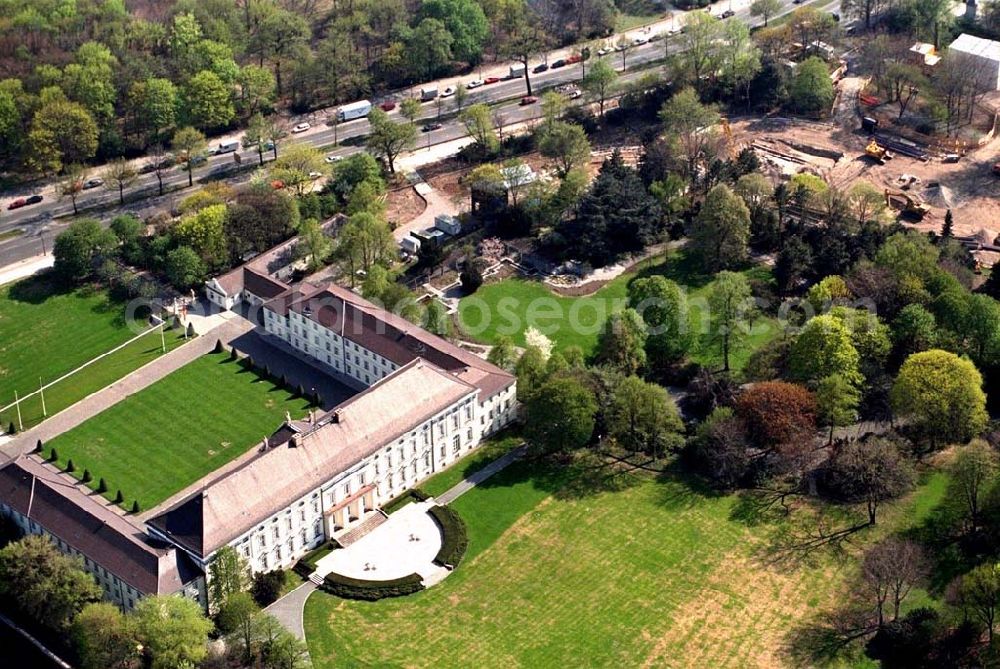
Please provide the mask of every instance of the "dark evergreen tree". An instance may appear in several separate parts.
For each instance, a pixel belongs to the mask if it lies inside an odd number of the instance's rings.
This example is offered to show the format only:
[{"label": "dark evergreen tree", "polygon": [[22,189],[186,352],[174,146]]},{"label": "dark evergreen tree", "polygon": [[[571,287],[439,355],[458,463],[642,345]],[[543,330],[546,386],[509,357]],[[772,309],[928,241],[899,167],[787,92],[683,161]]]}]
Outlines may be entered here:
[{"label": "dark evergreen tree", "polygon": [[214,353],[222,353],[225,351],[225,347],[221,341],[221,339],[217,339],[217,340],[216,344],[213,350]]},{"label": "dark evergreen tree", "polygon": [[8,434],[13,435],[17,433],[17,429],[13,421],[12,420],[9,424],[8,429]]},{"label": "dark evergreen tree", "polygon": [[193,325],[193,323],[189,323],[187,327],[186,334],[188,338],[193,338],[196,334]]},{"label": "dark evergreen tree", "polygon": [[103,477],[101,477],[97,488],[97,492],[102,494],[107,492],[108,488],[106,481]]},{"label": "dark evergreen tree", "polygon": [[92,481],[92,475],[88,468],[84,470],[84,471],[81,479],[83,483],[88,483]]},{"label": "dark evergreen tree", "polygon": [[57,450],[53,447],[50,451],[49,461],[56,462],[58,459],[58,455]]},{"label": "dark evergreen tree", "polygon": [[66,467],[66,472],[71,473],[75,471],[75,465],[72,459],[68,459]]},{"label": "dark evergreen tree", "polygon": [[119,488],[116,493],[114,500],[115,505],[116,504],[122,504],[124,501],[124,497],[122,492]]},{"label": "dark evergreen tree", "polygon": [[952,209],[947,209],[940,236],[943,241],[950,239],[953,235],[953,218]]},{"label": "dark evergreen tree", "polygon": [[41,439],[38,439],[34,450],[35,453],[41,453],[43,450],[43,443]]},{"label": "dark evergreen tree", "polygon": [[131,512],[134,514],[138,514],[140,511],[140,506],[137,500],[134,500],[131,507]]}]

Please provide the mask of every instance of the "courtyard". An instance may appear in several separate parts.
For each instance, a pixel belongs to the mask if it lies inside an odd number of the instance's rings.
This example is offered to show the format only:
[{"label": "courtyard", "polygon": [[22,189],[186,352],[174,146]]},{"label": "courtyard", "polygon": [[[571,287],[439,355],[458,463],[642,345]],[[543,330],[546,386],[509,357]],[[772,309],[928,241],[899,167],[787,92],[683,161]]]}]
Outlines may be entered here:
[{"label": "courtyard", "polygon": [[204,355],[141,391],[130,396],[44,445],[44,454],[48,456],[51,448],[56,448],[58,466],[65,468],[72,459],[77,477],[87,468],[94,479],[89,484],[95,490],[101,477],[106,480],[110,499],[121,489],[128,504],[135,499],[143,510],[147,510],[247,451],[280,426],[287,412],[296,418],[304,417],[310,406],[308,400],[297,397],[229,358],[227,352]]},{"label": "courtyard", "polygon": [[[676,666],[676,658],[685,658],[683,667],[776,667],[809,665],[801,631],[843,596],[858,567],[857,558],[867,545],[888,533],[921,526],[940,502],[948,476],[930,472],[916,491],[886,511],[885,520],[859,534],[843,552],[831,550],[793,563],[769,559],[767,549],[775,539],[811,518],[808,506],[786,519],[753,517],[739,496],[717,494],[686,475],[669,470],[658,476],[630,473],[602,476],[591,466],[560,466],[521,460],[452,503],[468,525],[470,547],[461,566],[441,584],[411,596],[372,603],[343,600],[317,591],[305,606],[305,631],[312,659],[317,669],[349,666],[560,667],[570,658],[586,657],[588,666]],[[849,653],[834,666],[865,666],[863,657]],[[931,601],[924,592],[912,599],[918,606]]]}]

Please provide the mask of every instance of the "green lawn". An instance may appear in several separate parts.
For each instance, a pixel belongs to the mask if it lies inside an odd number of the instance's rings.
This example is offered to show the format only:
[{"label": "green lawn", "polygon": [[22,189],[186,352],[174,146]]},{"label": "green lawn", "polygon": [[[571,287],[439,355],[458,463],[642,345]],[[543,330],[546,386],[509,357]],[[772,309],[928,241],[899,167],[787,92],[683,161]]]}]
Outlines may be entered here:
[{"label": "green lawn", "polygon": [[[372,603],[341,600],[321,592],[310,597],[305,608],[305,630],[316,669],[339,667],[564,667],[568,661],[587,667],[762,667],[807,666],[790,646],[791,633],[813,614],[836,605],[842,598],[846,579],[855,576],[859,552],[879,535],[917,523],[913,516],[936,505],[943,488],[940,475],[931,476],[913,495],[884,512],[877,527],[857,534],[844,553],[831,551],[794,564],[768,562],[761,549],[777,532],[777,525],[744,522],[737,496],[714,494],[678,473],[656,480],[620,475],[603,479],[603,488],[571,467],[549,467],[522,460],[460,498],[453,505],[468,524],[471,545],[462,566],[438,586],[409,597]],[[835,666],[866,666],[855,646]],[[797,515],[812,516],[806,508]]]},{"label": "green lawn", "polygon": [[297,417],[305,415],[308,404],[228,359],[228,354],[205,355],[44,445],[46,456],[55,447],[62,467],[71,458],[79,475],[88,467],[95,480],[90,484],[96,488],[98,478],[105,477],[111,498],[119,488],[124,492],[127,506],[136,498],[142,509],[148,509],[243,453],[280,425],[287,410]]},{"label": "green lawn", "polygon": [[[104,291],[84,289],[68,292],[60,291],[47,275],[40,275],[0,287],[0,407],[13,402],[15,390],[22,396],[39,388],[39,379],[49,382],[132,338],[146,326],[142,324],[134,331],[126,326],[123,315],[123,305],[110,301]],[[91,369],[71,383],[87,392],[81,394],[70,388],[61,389],[62,397],[57,397],[54,387],[47,397],[52,396],[50,414],[55,407],[63,408],[68,400],[75,401],[148,360],[147,347],[137,346],[128,350],[114,363],[101,369]],[[11,410],[1,417],[5,424],[15,418]],[[22,413],[33,413],[35,409],[22,405]],[[25,427],[31,423],[25,415]],[[113,366],[118,376],[111,376]],[[36,413],[41,414],[40,402]]]},{"label": "green lawn", "polygon": [[478,449],[462,458],[445,470],[436,474],[420,484],[420,489],[432,496],[438,496],[450,489],[463,480],[503,455],[507,452],[523,443],[521,436],[512,428],[485,440]]},{"label": "green lawn", "polygon": [[663,18],[665,14],[662,8],[650,0],[618,0],[615,4],[619,12],[615,25],[615,32],[624,32]]},{"label": "green lawn", "polygon": [[[696,263],[684,251],[674,251],[664,261],[663,257],[649,260],[639,269],[616,278],[591,295],[580,297],[566,297],[555,294],[541,282],[518,279],[508,279],[481,287],[474,295],[463,298],[458,306],[462,329],[468,336],[492,344],[504,335],[511,336],[519,346],[525,345],[524,332],[530,327],[535,327],[552,339],[558,349],[577,345],[589,356],[596,350],[599,335],[608,317],[626,306],[629,283],[636,278],[661,274],[687,288],[690,305],[690,323],[696,333],[706,329],[701,322],[706,312],[705,305],[714,285],[711,277],[698,274]],[[734,351],[731,357],[731,367],[738,371],[743,367],[752,352],[778,335],[779,330],[775,319],[758,317],[745,346]],[[721,353],[707,336],[702,336],[691,353],[693,361],[708,366],[721,366]],[[771,281],[770,271],[764,267],[754,267],[743,272],[751,279]]]}]

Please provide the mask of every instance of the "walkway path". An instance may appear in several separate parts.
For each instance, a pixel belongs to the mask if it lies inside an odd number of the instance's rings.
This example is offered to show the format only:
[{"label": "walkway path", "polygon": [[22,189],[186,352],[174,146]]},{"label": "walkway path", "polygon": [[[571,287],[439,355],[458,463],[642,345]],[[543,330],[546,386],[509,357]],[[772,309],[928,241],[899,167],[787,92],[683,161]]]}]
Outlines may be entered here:
[{"label": "walkway path", "polygon": [[149,386],[214,348],[218,339],[227,342],[243,334],[252,328],[252,324],[232,313],[233,318],[229,319],[220,326],[152,361],[112,384],[90,395],[23,433],[13,440],[0,447],[0,460],[11,458],[34,449],[37,441],[45,442],[77,426],[86,420],[133,394]]},{"label": "walkway path", "polygon": [[434,498],[439,505],[449,504],[466,492],[470,490],[483,481],[489,478],[523,456],[527,450],[526,444],[513,449],[463,480],[441,495]]},{"label": "walkway path", "polygon": [[297,588],[276,601],[264,609],[268,614],[272,615],[288,630],[301,640],[305,639],[303,623],[303,612],[305,603],[308,598],[318,587],[310,581],[306,581]]}]

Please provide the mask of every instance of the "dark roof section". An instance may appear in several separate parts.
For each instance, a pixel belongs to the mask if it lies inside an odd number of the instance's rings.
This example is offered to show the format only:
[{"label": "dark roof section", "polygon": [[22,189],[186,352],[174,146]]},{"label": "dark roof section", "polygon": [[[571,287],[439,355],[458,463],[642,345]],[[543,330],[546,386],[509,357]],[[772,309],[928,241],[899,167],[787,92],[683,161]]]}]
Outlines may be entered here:
[{"label": "dark roof section", "polygon": [[289,286],[283,282],[279,280],[260,273],[248,267],[243,267],[243,286],[246,291],[253,295],[266,301],[272,299],[287,290]]},{"label": "dark roof section", "polygon": [[29,456],[21,456],[0,469],[0,500],[21,514],[27,517],[143,594],[168,594],[178,591],[201,574],[188,558],[169,546],[153,544],[142,527],[135,526],[126,518],[46,465]]},{"label": "dark roof section", "polygon": [[353,292],[332,283],[319,286],[304,284],[291,288],[267,303],[265,307],[283,316],[293,311],[401,366],[408,364],[419,357],[442,369],[455,374],[478,389],[485,400],[515,383],[515,377],[508,372],[390,312],[375,305]]}]

